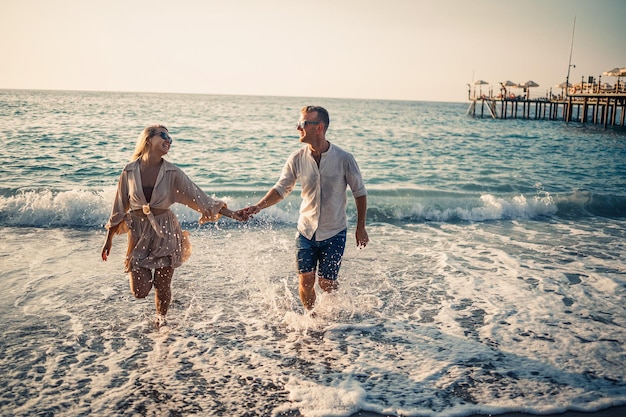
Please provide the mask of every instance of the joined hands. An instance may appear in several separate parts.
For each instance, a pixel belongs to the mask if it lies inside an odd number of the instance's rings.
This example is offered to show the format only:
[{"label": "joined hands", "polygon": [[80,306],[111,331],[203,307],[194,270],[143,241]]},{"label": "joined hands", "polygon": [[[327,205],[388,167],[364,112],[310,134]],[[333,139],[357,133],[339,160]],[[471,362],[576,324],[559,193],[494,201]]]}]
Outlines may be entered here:
[{"label": "joined hands", "polygon": [[245,222],[252,218],[256,214],[262,210],[257,206],[250,206],[239,210],[231,210],[225,207],[220,210],[220,214],[238,221]]},{"label": "joined hands", "polygon": [[257,214],[262,210],[257,206],[249,206],[242,209],[233,212],[233,218],[240,221],[247,221],[251,218],[256,214]]}]

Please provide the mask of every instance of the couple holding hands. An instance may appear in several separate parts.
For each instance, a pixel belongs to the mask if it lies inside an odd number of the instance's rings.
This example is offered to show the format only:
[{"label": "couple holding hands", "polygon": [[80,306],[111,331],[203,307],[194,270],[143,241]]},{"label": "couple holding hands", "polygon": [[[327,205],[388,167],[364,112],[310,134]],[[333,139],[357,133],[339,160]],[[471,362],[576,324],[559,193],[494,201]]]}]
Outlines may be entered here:
[{"label": "couple holding hands", "polygon": [[332,292],[338,288],[337,278],[346,242],[347,219],[346,215],[347,187],[351,189],[357,210],[356,243],[360,248],[366,246],[369,240],[365,227],[367,207],[367,193],[357,163],[352,155],[327,140],[325,135],[330,122],[328,112],[320,106],[304,106],[297,124],[301,143],[306,145],[290,155],[276,184],[256,204],[237,211],[229,210],[224,202],[211,198],[192,182],[182,170],[163,158],[169,151],[172,140],[166,127],[161,125],[147,126],[140,135],[131,161],[124,169],[120,177],[111,215],[107,224],[106,240],[102,249],[102,260],[108,260],[114,234],[128,233],[128,249],[125,262],[125,272],[129,272],[130,288],[135,298],[145,298],[154,286],[158,325],[164,324],[171,299],[171,283],[174,271],[189,257],[191,250],[188,233],[182,230],[176,217],[169,208],[173,203],[181,203],[201,213],[200,224],[210,221],[217,221],[222,215],[244,222],[252,216],[284,199],[299,181],[301,185],[301,202],[296,243],[296,254],[299,279],[299,294],[305,310],[309,311],[314,307],[316,296],[314,287],[317,276],[321,290]]}]

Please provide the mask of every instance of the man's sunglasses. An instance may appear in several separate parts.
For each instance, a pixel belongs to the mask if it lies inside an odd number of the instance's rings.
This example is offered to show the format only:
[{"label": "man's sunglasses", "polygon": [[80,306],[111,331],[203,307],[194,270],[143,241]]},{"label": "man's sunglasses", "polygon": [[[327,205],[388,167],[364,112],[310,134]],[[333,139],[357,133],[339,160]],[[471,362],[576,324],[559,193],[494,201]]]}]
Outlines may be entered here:
[{"label": "man's sunglasses", "polygon": [[317,125],[321,123],[321,121],[319,121],[315,122],[311,121],[302,120],[297,122],[297,128],[302,129],[304,129],[305,128],[307,124]]}]

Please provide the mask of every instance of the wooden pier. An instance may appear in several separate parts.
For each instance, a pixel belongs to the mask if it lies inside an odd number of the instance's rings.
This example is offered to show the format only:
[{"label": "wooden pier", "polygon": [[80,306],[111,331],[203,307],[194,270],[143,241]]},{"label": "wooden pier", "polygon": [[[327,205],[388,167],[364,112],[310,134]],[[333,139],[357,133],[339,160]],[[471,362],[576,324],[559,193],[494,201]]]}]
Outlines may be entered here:
[{"label": "wooden pier", "polygon": [[626,92],[592,92],[571,93],[564,96],[542,97],[533,99],[522,97],[494,97],[482,95],[470,97],[470,104],[466,114],[476,117],[489,117],[497,119],[529,119],[587,123],[601,125],[605,127],[625,126],[626,118]]}]

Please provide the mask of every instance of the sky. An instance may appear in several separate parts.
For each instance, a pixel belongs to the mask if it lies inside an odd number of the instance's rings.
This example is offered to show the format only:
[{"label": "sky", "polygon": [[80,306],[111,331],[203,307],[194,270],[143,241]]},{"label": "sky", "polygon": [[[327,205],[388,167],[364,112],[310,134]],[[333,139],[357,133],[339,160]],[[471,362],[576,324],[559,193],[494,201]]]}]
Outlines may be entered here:
[{"label": "sky", "polygon": [[[540,85],[532,93],[546,93],[564,80],[570,67],[570,81],[579,82],[582,77],[597,76],[615,67],[626,67],[626,0],[227,0],[0,0],[0,89],[28,89],[186,93],[459,102],[467,102],[468,86],[480,79],[490,83],[479,88],[486,90],[508,80],[519,83],[532,80]],[[569,67],[573,32],[573,48]]]}]

